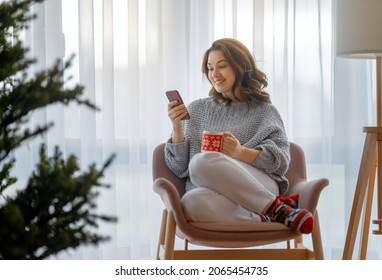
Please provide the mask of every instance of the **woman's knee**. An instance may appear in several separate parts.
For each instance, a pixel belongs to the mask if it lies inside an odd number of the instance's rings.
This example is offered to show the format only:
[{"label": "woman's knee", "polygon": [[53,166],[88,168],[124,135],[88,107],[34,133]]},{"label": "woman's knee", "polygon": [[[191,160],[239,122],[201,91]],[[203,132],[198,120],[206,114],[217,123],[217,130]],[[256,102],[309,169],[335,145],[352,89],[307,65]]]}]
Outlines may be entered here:
[{"label": "woman's knee", "polygon": [[261,222],[260,216],[244,208],[240,205],[233,202],[221,195],[207,188],[200,187],[187,192],[182,198],[182,205],[187,219],[191,221],[204,222],[232,222],[240,220]]},{"label": "woman's knee", "polygon": [[198,186],[205,186],[205,178],[209,178],[211,176],[216,176],[218,171],[216,169],[217,165],[215,164],[217,160],[221,160],[223,156],[219,153],[211,152],[206,153],[200,153],[195,155],[191,160],[189,166],[189,172],[190,178],[193,183]]},{"label": "woman's knee", "polygon": [[216,205],[214,206],[212,202],[217,194],[214,192],[206,188],[196,188],[186,193],[182,198],[181,202],[185,213],[187,218],[192,221],[209,222],[216,218],[215,214]]}]

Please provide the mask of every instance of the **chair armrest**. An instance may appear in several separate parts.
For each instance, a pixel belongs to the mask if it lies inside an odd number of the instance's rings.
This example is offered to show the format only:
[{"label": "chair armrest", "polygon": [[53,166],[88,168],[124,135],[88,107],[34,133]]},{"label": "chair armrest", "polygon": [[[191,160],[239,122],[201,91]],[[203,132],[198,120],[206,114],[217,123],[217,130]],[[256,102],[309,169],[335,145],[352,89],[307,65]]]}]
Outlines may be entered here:
[{"label": "chair armrest", "polygon": [[158,194],[159,194],[167,210],[172,212],[174,215],[174,217],[178,224],[180,223],[182,224],[187,221],[186,217],[184,213],[180,198],[179,193],[175,185],[170,181],[161,177],[154,180],[153,185],[153,190]]},{"label": "chair armrest", "polygon": [[295,183],[287,192],[286,196],[293,194],[299,194],[299,203],[297,207],[307,209],[313,213],[316,209],[319,199],[322,190],[327,186],[328,186],[329,182],[327,178],[315,179],[317,180],[307,181],[303,180]]}]

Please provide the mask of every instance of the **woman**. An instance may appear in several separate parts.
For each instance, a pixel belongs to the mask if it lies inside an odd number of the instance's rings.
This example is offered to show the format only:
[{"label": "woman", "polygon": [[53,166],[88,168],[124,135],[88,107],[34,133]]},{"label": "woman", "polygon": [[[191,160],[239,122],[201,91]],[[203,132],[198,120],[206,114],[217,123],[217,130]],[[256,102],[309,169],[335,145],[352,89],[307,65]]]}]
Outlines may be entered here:
[{"label": "woman", "polygon": [[[236,39],[224,38],[214,42],[204,55],[202,65],[202,71],[212,85],[209,96],[190,103],[188,109],[183,105],[177,105],[175,101],[168,103],[168,113],[173,129],[171,138],[165,145],[165,158],[167,166],[180,178],[186,178],[186,193],[182,199],[183,208],[189,220],[207,222],[217,222],[241,220],[266,221],[276,221],[285,224],[295,231],[301,233],[311,233],[313,229],[313,216],[308,210],[296,208],[298,197],[282,198],[288,187],[288,182],[285,176],[290,161],[289,146],[283,122],[277,110],[271,103],[269,95],[264,89],[267,85],[266,75],[257,68],[254,58],[246,47]],[[203,131],[223,132],[221,152],[200,152]],[[181,120],[187,113],[191,114],[191,119],[186,121]]]}]

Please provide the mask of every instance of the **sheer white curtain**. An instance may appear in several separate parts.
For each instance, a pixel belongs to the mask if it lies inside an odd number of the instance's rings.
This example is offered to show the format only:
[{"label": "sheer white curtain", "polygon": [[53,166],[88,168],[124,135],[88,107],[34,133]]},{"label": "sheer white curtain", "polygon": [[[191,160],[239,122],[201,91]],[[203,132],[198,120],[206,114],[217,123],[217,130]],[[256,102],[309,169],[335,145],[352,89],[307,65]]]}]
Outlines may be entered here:
[{"label": "sheer white curtain", "polygon": [[[75,106],[49,108],[38,113],[34,118],[35,123],[53,120],[56,126],[43,140],[50,146],[58,145],[68,154],[76,153],[85,169],[91,162],[101,163],[113,152],[118,157],[104,179],[114,187],[103,192],[99,200],[99,212],[118,216],[117,224],[102,224],[99,231],[112,237],[111,241],[95,247],[84,247],[58,255],[59,259],[152,259],[155,253],[162,207],[162,203],[151,189],[151,153],[156,144],[167,140],[170,133],[170,124],[167,117],[165,91],[171,89],[179,89],[186,103],[207,95],[209,85],[200,72],[202,54],[214,40],[223,37],[236,37],[252,49],[260,67],[267,73],[272,100],[282,114],[290,139],[303,147],[306,153],[309,178],[328,177],[331,185],[322,193],[319,209],[325,255],[327,259],[341,259],[364,138],[361,127],[374,123],[374,67],[372,62],[337,59],[334,52],[333,15],[333,1],[329,0],[134,0],[48,0],[42,5],[36,5],[33,9],[39,16],[27,32],[26,43],[30,45],[32,55],[39,59],[36,69],[50,65],[55,57],[67,58],[74,52],[76,57],[69,75],[73,76],[72,82],[85,85],[85,95],[96,103],[102,110],[97,113]],[[17,156],[24,159],[16,171],[21,179],[26,178],[37,154],[35,142],[18,152]],[[380,238],[371,235],[368,258],[382,258],[382,246]]]}]

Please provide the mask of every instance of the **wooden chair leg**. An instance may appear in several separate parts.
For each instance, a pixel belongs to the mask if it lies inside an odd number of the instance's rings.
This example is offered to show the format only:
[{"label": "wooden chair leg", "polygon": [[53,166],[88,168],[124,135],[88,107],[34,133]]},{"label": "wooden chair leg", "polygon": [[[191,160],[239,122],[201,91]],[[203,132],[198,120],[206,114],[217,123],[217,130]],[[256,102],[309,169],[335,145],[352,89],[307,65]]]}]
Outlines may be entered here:
[{"label": "wooden chair leg", "polygon": [[161,223],[160,232],[157,249],[156,259],[159,260],[162,258],[160,256],[161,252],[161,248],[164,244],[165,240],[165,236],[167,219],[167,213],[168,213],[166,209],[164,209],[162,213],[162,218]]},{"label": "wooden chair leg", "polygon": [[176,225],[174,217],[172,212],[170,210],[167,215],[166,231],[165,236],[164,253],[164,257],[162,257],[166,260],[170,260],[174,259],[174,249],[175,239]]},{"label": "wooden chair leg", "polygon": [[303,239],[301,235],[300,235],[294,239],[294,246],[295,250],[297,248],[299,248],[303,246]]},{"label": "wooden chair leg", "polygon": [[320,226],[319,221],[318,212],[316,209],[314,217],[314,230],[311,235],[312,235],[313,251],[314,251],[315,259],[318,260],[322,260],[324,259],[324,255],[323,251],[321,235]]}]

